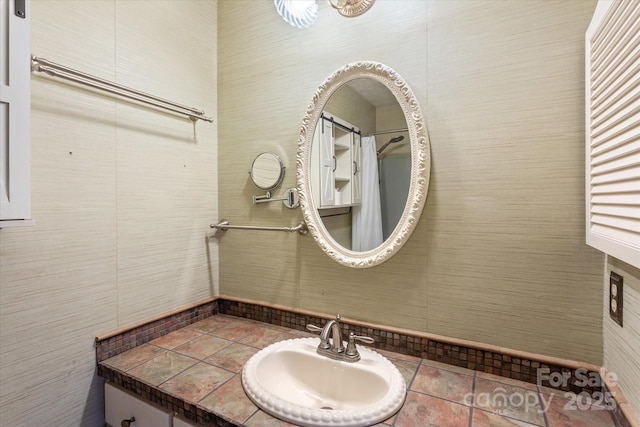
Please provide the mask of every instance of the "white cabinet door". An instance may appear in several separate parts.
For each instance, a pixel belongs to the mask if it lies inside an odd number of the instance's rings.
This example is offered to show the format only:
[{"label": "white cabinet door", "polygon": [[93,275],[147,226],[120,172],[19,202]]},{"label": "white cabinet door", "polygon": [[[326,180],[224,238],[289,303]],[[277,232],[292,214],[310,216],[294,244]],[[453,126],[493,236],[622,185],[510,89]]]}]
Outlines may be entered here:
[{"label": "white cabinet door", "polygon": [[31,225],[30,168],[30,2],[17,2],[13,0],[0,0],[0,65],[0,127],[0,227],[23,225]]},{"label": "white cabinet door", "polygon": [[352,168],[351,186],[352,196],[351,203],[355,205],[361,204],[362,198],[361,190],[362,186],[361,169],[362,158],[361,149],[361,136],[357,133],[353,133],[353,145],[351,150]]},{"label": "white cabinet door", "polygon": [[333,125],[330,121],[322,119],[322,126],[320,134],[320,185],[321,189],[320,196],[320,206],[323,207],[333,206],[335,203],[335,181],[336,159],[334,151],[333,132]]},{"label": "white cabinet door", "polygon": [[589,245],[636,267],[640,268],[640,138],[639,134],[640,112],[640,61],[637,56],[640,43],[640,30],[631,30],[640,20],[640,2],[607,1],[599,0],[592,21],[586,33],[586,220],[586,240]]},{"label": "white cabinet door", "polygon": [[114,427],[120,427],[123,420],[129,420],[135,417],[135,421],[131,423],[131,427],[172,427],[172,413],[139,399],[135,396],[108,383],[105,383],[105,422]]},{"label": "white cabinet door", "polygon": [[199,427],[195,424],[191,424],[193,423],[189,422],[177,417],[174,417],[173,422],[173,427]]}]

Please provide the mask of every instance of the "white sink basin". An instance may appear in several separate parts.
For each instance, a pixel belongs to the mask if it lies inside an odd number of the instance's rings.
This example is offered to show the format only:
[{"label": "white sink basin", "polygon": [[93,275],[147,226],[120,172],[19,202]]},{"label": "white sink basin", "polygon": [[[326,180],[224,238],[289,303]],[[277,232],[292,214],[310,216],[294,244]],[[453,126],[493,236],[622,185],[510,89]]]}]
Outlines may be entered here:
[{"label": "white sink basin", "polygon": [[330,359],[316,353],[319,338],[301,338],[278,342],[267,347],[255,354],[245,365],[242,372],[242,381],[245,392],[257,406],[276,417],[298,425],[309,426],[357,427],[371,425],[388,418],[400,409],[404,402],[406,391],[405,381],[399,371],[388,359],[365,347],[357,346],[362,360],[354,363]]}]

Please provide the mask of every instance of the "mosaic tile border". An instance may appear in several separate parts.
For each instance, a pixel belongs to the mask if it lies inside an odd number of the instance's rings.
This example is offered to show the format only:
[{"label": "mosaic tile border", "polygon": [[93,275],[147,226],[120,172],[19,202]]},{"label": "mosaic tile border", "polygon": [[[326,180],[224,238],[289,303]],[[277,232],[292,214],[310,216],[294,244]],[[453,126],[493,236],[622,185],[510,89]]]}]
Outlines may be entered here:
[{"label": "mosaic tile border", "polygon": [[[357,335],[371,336],[375,339],[374,348],[395,352],[509,378],[537,384],[538,380],[538,369],[544,369],[545,376],[552,378],[559,378],[563,375],[570,378],[577,378],[576,369],[512,356],[507,354],[462,346],[423,337],[393,332],[341,322],[347,335],[351,330]],[[305,325],[309,323],[319,325],[325,324],[326,319],[315,316],[244,302],[222,299],[217,301],[219,313],[263,322],[298,330],[305,330]],[[552,383],[548,380],[543,380],[540,385],[564,391],[595,393],[603,391],[601,386],[577,386],[572,380],[559,386]],[[588,371],[580,374],[601,378],[598,371]]]},{"label": "mosaic tile border", "polygon": [[[144,324],[101,340],[96,339],[96,359],[98,363],[98,375],[142,397],[206,426],[228,427],[236,425],[229,421],[194,405],[175,398],[149,385],[140,382],[112,368],[99,364],[104,360],[143,344],[171,332],[216,314],[224,314],[303,331],[307,324],[323,325],[326,318],[252,303],[221,298]],[[564,375],[570,378],[576,378],[576,369],[513,356],[507,354],[458,345],[415,335],[405,334],[343,322],[344,333],[352,331],[357,335],[372,336],[375,340],[374,348],[395,352],[535,384],[538,384],[538,369],[545,369],[546,377],[559,378]],[[607,391],[605,386],[578,386],[570,382],[561,385],[551,384],[549,380],[543,380],[540,385],[564,391],[577,393],[585,392],[590,394]],[[614,405],[613,416],[617,427],[632,427],[619,405]],[[600,379],[599,372],[587,371],[587,375]]]},{"label": "mosaic tile border", "polygon": [[96,337],[96,359],[98,363],[104,360],[114,356],[196,322],[204,319],[218,313],[218,301],[214,300],[185,310],[160,319],[154,320],[149,322],[101,340]]}]

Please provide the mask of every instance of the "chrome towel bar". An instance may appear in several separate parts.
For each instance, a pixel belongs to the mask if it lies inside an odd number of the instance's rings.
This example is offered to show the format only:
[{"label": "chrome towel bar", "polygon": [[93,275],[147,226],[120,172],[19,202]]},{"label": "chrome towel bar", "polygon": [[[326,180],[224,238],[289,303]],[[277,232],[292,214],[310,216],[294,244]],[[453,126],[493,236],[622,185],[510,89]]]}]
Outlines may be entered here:
[{"label": "chrome towel bar", "polygon": [[260,226],[250,226],[234,225],[230,225],[228,220],[224,219],[217,224],[211,224],[210,227],[218,230],[225,231],[229,229],[256,230],[261,231],[276,231],[293,232],[297,232],[302,235],[306,235],[308,233],[308,229],[305,222],[300,222],[297,226],[293,227],[282,227]]},{"label": "chrome towel bar", "polygon": [[62,78],[113,94],[174,112],[180,114],[188,116],[192,121],[203,120],[209,122],[213,122],[212,118],[204,115],[204,111],[189,107],[112,82],[53,62],[43,58],[38,57],[31,55],[31,72],[43,72],[49,75]]}]

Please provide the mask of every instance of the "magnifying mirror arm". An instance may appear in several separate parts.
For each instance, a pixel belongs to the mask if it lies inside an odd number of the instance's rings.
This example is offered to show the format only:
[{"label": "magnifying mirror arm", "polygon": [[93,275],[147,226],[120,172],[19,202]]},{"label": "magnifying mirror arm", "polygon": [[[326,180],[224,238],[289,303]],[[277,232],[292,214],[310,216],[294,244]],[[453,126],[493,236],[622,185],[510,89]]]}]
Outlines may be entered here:
[{"label": "magnifying mirror arm", "polygon": [[272,201],[281,200],[281,198],[271,198],[271,194],[268,190],[265,195],[254,195],[253,198],[253,204],[255,204],[267,202]]},{"label": "magnifying mirror arm", "polygon": [[299,206],[299,200],[297,190],[292,187],[287,189],[286,188],[284,195],[277,197],[271,197],[271,192],[267,191],[265,195],[254,195],[252,201],[253,199],[253,204],[257,204],[275,201],[283,201],[283,204],[288,208],[295,208]]}]

